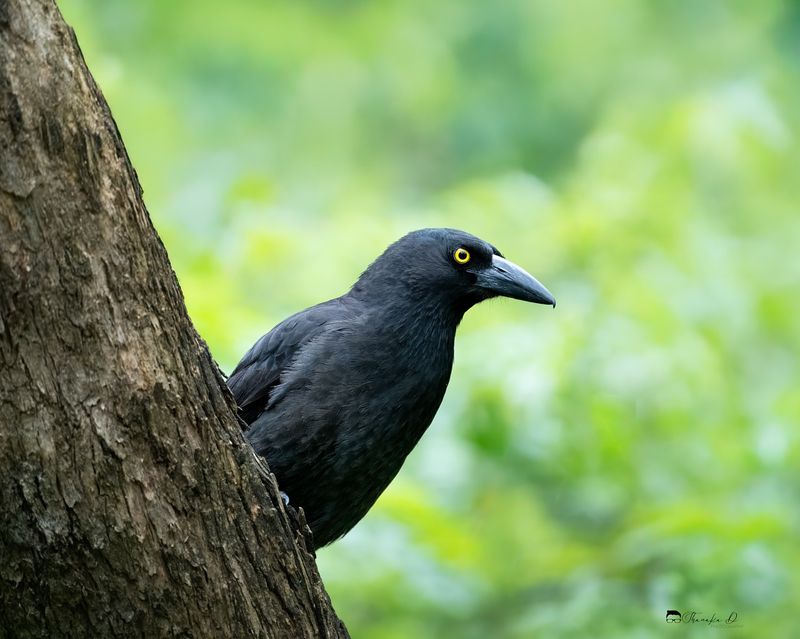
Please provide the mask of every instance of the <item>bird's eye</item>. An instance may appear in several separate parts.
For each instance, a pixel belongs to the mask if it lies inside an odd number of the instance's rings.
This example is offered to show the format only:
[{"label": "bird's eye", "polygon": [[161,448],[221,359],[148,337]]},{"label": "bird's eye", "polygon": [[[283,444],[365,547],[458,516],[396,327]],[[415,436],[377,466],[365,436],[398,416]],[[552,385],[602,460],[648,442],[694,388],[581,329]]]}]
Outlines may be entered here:
[{"label": "bird's eye", "polygon": [[469,262],[471,258],[469,251],[462,247],[455,250],[453,256],[455,261],[459,264],[465,264]]}]

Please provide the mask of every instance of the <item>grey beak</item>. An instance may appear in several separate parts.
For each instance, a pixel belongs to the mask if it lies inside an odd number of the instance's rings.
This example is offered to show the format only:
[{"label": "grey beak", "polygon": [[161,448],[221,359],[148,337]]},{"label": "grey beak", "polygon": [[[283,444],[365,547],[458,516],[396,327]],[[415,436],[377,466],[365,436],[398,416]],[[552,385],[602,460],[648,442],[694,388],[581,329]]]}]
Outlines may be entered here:
[{"label": "grey beak", "polygon": [[555,299],[552,295],[537,279],[515,264],[499,256],[493,255],[491,266],[476,273],[477,278],[476,285],[496,295],[507,297],[540,304],[556,305]]}]

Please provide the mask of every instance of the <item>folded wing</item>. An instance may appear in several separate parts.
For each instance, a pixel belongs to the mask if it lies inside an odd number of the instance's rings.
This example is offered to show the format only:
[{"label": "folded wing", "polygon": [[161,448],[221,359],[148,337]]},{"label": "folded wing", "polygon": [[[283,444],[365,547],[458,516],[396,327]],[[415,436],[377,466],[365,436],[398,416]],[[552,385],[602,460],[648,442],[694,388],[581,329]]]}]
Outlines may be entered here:
[{"label": "folded wing", "polygon": [[338,298],[307,309],[286,319],[260,338],[244,356],[227,380],[228,385],[238,405],[241,418],[249,425],[266,409],[273,389],[279,384],[282,374],[292,363],[306,345],[312,341],[325,330],[326,325],[341,318],[344,310],[342,300]]}]

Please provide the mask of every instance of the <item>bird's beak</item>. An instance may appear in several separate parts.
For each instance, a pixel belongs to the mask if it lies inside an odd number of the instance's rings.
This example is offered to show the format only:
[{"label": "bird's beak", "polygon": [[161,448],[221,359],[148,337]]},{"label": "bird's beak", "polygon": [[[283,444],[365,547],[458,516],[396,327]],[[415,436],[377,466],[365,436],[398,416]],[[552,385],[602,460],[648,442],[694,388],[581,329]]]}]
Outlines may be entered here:
[{"label": "bird's beak", "polygon": [[552,295],[537,279],[515,264],[499,256],[493,255],[491,266],[476,273],[477,277],[476,285],[493,294],[535,303],[551,305],[555,308],[556,302]]}]

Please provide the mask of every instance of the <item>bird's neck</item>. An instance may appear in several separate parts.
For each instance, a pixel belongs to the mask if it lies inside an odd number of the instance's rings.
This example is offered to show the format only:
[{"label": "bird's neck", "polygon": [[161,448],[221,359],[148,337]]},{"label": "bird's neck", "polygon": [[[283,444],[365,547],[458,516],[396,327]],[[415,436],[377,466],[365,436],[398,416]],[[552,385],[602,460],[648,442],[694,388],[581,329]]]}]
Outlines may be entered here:
[{"label": "bird's neck", "polygon": [[395,334],[402,335],[418,335],[426,339],[438,338],[446,334],[452,339],[466,309],[441,296],[428,295],[410,290],[403,290],[390,297],[374,302],[368,299],[363,301],[370,315],[380,319],[382,324]]},{"label": "bird's neck", "polygon": [[[447,329],[453,335],[465,312],[478,300],[459,299],[455,291],[437,289],[426,283],[420,283],[412,279],[405,280],[392,277],[379,277],[366,272],[346,295],[370,311],[370,314],[381,314],[384,322],[394,325],[401,330],[409,328],[409,324],[425,323],[440,330]],[[376,288],[380,294],[375,293]]]},{"label": "bird's neck", "polygon": [[369,307],[366,316],[370,330],[379,332],[382,341],[394,344],[401,347],[402,368],[413,368],[420,377],[433,384],[447,384],[453,361],[456,329],[463,313],[459,314],[452,309],[433,300],[426,299],[406,300],[397,298]]}]

